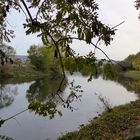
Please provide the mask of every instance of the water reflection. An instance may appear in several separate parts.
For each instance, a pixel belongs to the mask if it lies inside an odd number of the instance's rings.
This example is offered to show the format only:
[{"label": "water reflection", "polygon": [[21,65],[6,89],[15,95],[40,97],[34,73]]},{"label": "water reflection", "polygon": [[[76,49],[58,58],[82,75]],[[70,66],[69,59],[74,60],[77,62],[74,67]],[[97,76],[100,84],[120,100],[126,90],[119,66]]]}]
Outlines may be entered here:
[{"label": "water reflection", "polygon": [[[26,99],[27,98],[29,103],[30,103],[28,107],[31,111],[33,111],[38,114],[44,116],[49,116],[50,118],[54,118],[55,114],[58,113],[61,117],[62,115],[61,111],[57,109],[57,106],[61,104],[64,108],[68,108],[69,109],[73,112],[74,108],[70,104],[81,97],[81,95],[77,95],[78,92],[83,92],[80,85],[75,85],[73,80],[69,85],[66,77],[62,82],[61,87],[60,86],[60,78],[62,77],[56,77],[56,78],[52,80],[50,77],[46,77],[45,79],[35,81],[33,84],[32,83],[27,91]],[[70,85],[69,86],[69,92],[67,96],[63,95],[65,94],[64,91],[66,87],[66,86]],[[58,90],[59,89],[61,90]]]},{"label": "water reflection", "polygon": [[[12,120],[2,126],[0,130],[1,134],[9,136],[13,138],[23,140],[27,139],[32,140],[44,140],[45,138],[56,139],[61,133],[65,133],[67,131],[72,131],[77,129],[80,125],[88,122],[92,118],[96,116],[104,110],[102,103],[98,100],[98,95],[103,95],[101,96],[106,98],[112,106],[124,104],[132,100],[136,100],[137,98],[133,93],[129,92],[124,88],[115,82],[109,80],[105,81],[100,77],[89,82],[87,82],[89,76],[83,76],[79,73],[75,73],[72,75],[67,74],[67,80],[63,84],[62,88],[63,92],[59,92],[59,94],[56,92],[59,86],[60,81],[61,77],[57,78],[52,81],[52,79],[44,79],[35,81],[31,83],[21,84],[17,85],[19,93],[16,97],[13,104],[9,106],[4,110],[0,109],[1,115],[5,117],[7,115],[16,113],[26,108],[33,103],[40,103],[39,105],[49,105],[53,106],[52,108],[60,110],[63,115],[61,118],[57,113],[53,112],[55,115],[54,119],[50,120],[49,117],[44,117],[40,116],[40,106],[37,111],[32,109],[33,112],[27,111],[20,115],[15,118],[20,122],[20,126],[14,121]],[[11,84],[11,85],[11,89],[16,86]],[[35,115],[34,112],[38,113],[39,115]],[[46,104],[50,102],[52,104]],[[97,95],[94,94],[97,93]],[[53,110],[48,110],[51,111]]]},{"label": "water reflection", "polygon": [[106,64],[104,67],[103,75],[103,79],[107,80],[111,80],[117,82],[123,86],[129,91],[133,92],[133,90],[136,94],[140,94],[140,80],[138,79],[131,78],[127,77],[123,77],[125,76],[119,74],[117,71],[116,65],[112,65]]},{"label": "water reflection", "polygon": [[[59,99],[57,95],[56,97],[56,94],[60,84],[61,77],[53,79],[53,80],[48,77],[47,78],[40,80],[38,80],[31,84],[28,90],[27,89],[27,93],[26,98],[27,98],[29,103],[32,103],[30,102],[34,101],[45,102],[43,103],[50,101],[48,100],[53,100],[53,101],[58,103],[61,102],[60,97]],[[65,79],[61,87],[62,92],[66,87],[67,81],[66,79]],[[60,93],[63,94],[63,92]]]},{"label": "water reflection", "polygon": [[14,100],[14,97],[18,94],[18,90],[17,87],[12,88],[10,85],[4,85],[2,81],[1,80],[0,87],[0,109],[4,107],[8,106],[12,104]]},{"label": "water reflection", "polygon": [[14,140],[14,139],[4,135],[0,135],[0,139],[3,140]]},{"label": "water reflection", "polygon": [[128,91],[134,91],[136,94],[140,94],[140,80],[136,79],[129,78],[123,77],[119,77],[117,80],[117,82],[124,86]]}]

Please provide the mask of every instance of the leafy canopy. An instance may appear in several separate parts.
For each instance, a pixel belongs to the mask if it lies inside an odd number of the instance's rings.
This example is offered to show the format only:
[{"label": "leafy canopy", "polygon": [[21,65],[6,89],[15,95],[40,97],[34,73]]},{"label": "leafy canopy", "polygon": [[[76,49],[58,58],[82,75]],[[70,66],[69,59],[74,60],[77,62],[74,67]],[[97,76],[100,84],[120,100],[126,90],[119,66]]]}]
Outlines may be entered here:
[{"label": "leafy canopy", "polygon": [[[12,30],[8,30],[6,26],[6,19],[7,15],[11,12],[11,9],[15,9],[20,12],[24,10],[25,15],[26,14],[27,18],[24,24],[24,26],[27,30],[26,29],[26,34],[34,33],[38,32],[42,39],[45,44],[53,40],[53,41],[66,38],[70,38],[72,34],[76,34],[74,35],[79,39],[84,40],[88,43],[91,43],[92,39],[98,37],[100,41],[101,39],[107,45],[109,44],[112,39],[112,35],[114,35],[114,29],[109,27],[101,22],[98,18],[98,14],[97,12],[98,8],[98,4],[93,0],[39,0],[26,0],[26,2],[23,0],[0,0],[0,38],[3,42],[3,40],[10,41],[8,37],[13,37],[13,32]],[[62,43],[61,41],[61,46],[64,45],[64,46],[68,44],[69,42],[65,40],[64,39]],[[34,9],[34,14],[33,12],[34,18],[31,13],[32,9]]]}]

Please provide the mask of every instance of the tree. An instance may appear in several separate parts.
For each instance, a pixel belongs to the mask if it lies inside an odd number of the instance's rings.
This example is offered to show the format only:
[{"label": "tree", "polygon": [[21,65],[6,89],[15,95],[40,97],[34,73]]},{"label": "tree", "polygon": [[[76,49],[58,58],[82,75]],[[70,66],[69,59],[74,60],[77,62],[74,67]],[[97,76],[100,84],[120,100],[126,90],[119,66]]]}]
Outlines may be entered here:
[{"label": "tree", "polygon": [[28,51],[27,51],[29,55],[28,57],[30,61],[31,64],[35,66],[37,70],[40,70],[48,73],[46,74],[49,74],[51,70],[52,71],[55,73],[58,73],[59,69],[58,71],[58,65],[57,61],[58,61],[54,56],[53,58],[54,54],[54,46],[47,46],[49,47],[44,46],[40,46],[32,45]]},{"label": "tree", "polygon": [[13,61],[10,57],[10,56],[15,55],[16,52],[14,48],[3,43],[1,43],[0,46],[0,58],[2,67],[5,63],[6,63],[8,62],[13,63]]},{"label": "tree", "polygon": [[134,60],[135,56],[136,55],[130,55],[122,61],[118,63],[120,65],[117,65],[121,68],[119,69],[125,71],[128,70],[132,70],[133,69],[133,65],[132,64]]},{"label": "tree", "polygon": [[[72,40],[70,39],[76,39],[83,40],[90,44],[92,41],[92,39],[98,37],[100,41],[101,39],[106,45],[110,44],[111,39],[113,34],[114,36],[115,28],[111,28],[104,24],[98,19],[98,14],[97,12],[98,8],[98,4],[94,1],[96,0],[74,0],[76,1],[70,0],[47,0],[49,1],[43,0],[29,0],[26,2],[23,0],[5,0],[0,1],[0,34],[1,34],[0,38],[3,42],[3,40],[10,41],[10,37],[13,37],[13,31],[7,29],[6,17],[12,9],[15,9],[20,12],[24,10],[25,8],[24,13],[26,14],[27,18],[24,24],[23,24],[26,29],[26,34],[35,33],[39,33],[39,37],[40,35],[44,44],[45,44],[51,41],[52,42],[54,43],[59,54],[58,44],[61,43],[61,48],[62,46],[66,47]],[[36,15],[33,17],[30,12],[33,8],[37,12],[33,14]],[[70,33],[75,34],[76,37],[73,38]]]},{"label": "tree", "polygon": [[[4,0],[0,1],[0,32],[1,36],[0,37],[0,41],[10,41],[10,38],[14,37],[13,31],[8,29],[7,28],[7,22],[6,18],[10,11],[13,9],[17,10],[19,12],[23,11],[24,15],[25,13],[26,20],[23,24],[27,35],[34,33],[38,33],[38,36],[42,38],[43,43],[47,45],[52,42],[55,48],[54,52],[59,58],[62,70],[64,77],[62,80],[64,80],[65,76],[64,66],[62,60],[61,52],[60,51],[60,47],[63,48],[68,48],[69,44],[75,39],[79,40],[84,41],[104,53],[106,57],[110,60],[109,58],[104,51],[97,46],[99,42],[100,41],[104,41],[105,45],[109,45],[112,39],[112,35],[114,35],[116,29],[115,29],[118,25],[112,28],[104,24],[99,20],[98,16],[98,12],[97,10],[99,9],[98,4],[94,1],[96,0],[47,0],[49,1],[43,0],[26,0],[28,1],[20,0]],[[93,38],[97,38],[97,43],[95,44],[92,42]],[[34,11],[34,15],[33,17],[31,11],[33,10]],[[69,52],[69,48],[64,50]]]},{"label": "tree", "polygon": [[14,48],[3,43],[1,43],[0,46],[0,50],[8,57],[9,57],[16,54],[16,52]]},{"label": "tree", "polygon": [[[118,26],[110,27],[101,22],[98,17],[98,10],[99,8],[97,3],[93,0],[37,0],[1,0],[0,3],[0,42],[8,41],[8,43],[13,36],[14,38],[14,33],[12,29],[7,29],[7,16],[11,10],[15,9],[19,12],[23,12],[25,14],[26,20],[23,25],[26,30],[27,35],[35,33],[38,33],[38,36],[42,38],[43,43],[46,45],[54,43],[53,44],[55,48],[54,50],[55,56],[59,57],[63,75],[62,81],[60,83],[58,88],[57,93],[60,93],[65,78],[65,74],[60,48],[68,48],[69,44],[75,39],[77,39],[85,42],[100,50],[108,57],[97,45],[99,41],[103,41],[108,46],[113,38],[112,37],[115,33],[115,28]],[[97,38],[97,43],[95,44],[92,42],[93,38]],[[34,17],[32,14],[32,9],[34,12]],[[49,60],[44,58],[44,62]],[[32,48],[33,54],[34,52],[34,48]],[[33,105],[38,106],[36,103]],[[64,49],[67,51],[70,49]],[[5,121],[2,120],[3,124]],[[43,104],[42,108],[45,106]],[[69,103],[68,106],[70,109]]]},{"label": "tree", "polygon": [[122,65],[121,66],[127,70],[132,69],[140,70],[140,52],[139,52],[135,55],[130,55],[118,64]]},{"label": "tree", "polygon": [[133,67],[137,70],[140,70],[140,52],[138,52],[135,56],[133,62],[132,63]]},{"label": "tree", "polygon": [[42,54],[41,54],[39,49],[38,46],[33,45],[33,47],[32,45],[28,51],[27,51],[29,55],[28,58],[29,56],[30,63],[34,65],[38,70],[44,70],[43,65],[43,60],[42,56],[43,58]]},{"label": "tree", "polygon": [[106,79],[112,79],[113,80],[118,78],[118,72],[116,67],[117,66],[113,64],[112,66],[110,63],[106,63],[108,64],[104,64],[103,69],[103,78]]}]

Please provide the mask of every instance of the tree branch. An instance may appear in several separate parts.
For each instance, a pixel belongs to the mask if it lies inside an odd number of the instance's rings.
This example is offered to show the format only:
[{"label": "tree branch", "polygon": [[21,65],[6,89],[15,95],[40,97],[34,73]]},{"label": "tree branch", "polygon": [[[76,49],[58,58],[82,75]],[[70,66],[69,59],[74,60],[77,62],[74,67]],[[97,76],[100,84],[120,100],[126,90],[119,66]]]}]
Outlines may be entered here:
[{"label": "tree branch", "polygon": [[[76,37],[67,37],[59,39],[56,43],[59,44],[61,41],[66,40],[72,39],[81,41],[85,41],[86,43],[86,40],[84,39],[80,39]],[[108,55],[100,48],[93,43],[91,41],[90,45],[91,43],[95,48],[99,50],[106,56],[108,60],[112,63],[112,62]]]},{"label": "tree branch", "polygon": [[25,8],[27,12],[32,23],[34,22],[34,21],[30,12],[24,0],[21,0],[21,1]]},{"label": "tree branch", "polygon": [[55,40],[46,28],[40,24],[37,25],[40,26],[48,35],[51,39],[56,48],[56,49],[58,53],[61,65],[62,69],[62,72],[65,78],[65,72],[63,63],[62,58],[58,45]]}]

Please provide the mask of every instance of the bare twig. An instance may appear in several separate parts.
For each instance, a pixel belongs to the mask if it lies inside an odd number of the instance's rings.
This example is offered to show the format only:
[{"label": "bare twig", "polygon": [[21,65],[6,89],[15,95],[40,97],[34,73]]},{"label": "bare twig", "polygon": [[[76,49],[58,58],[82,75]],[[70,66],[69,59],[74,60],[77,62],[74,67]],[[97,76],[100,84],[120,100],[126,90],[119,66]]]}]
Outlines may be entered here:
[{"label": "bare twig", "polygon": [[4,120],[5,121],[9,121],[7,120],[13,119],[17,116],[23,113],[29,109],[26,109],[22,111]]},{"label": "bare twig", "polygon": [[[120,23],[116,25],[111,28],[112,30],[124,23],[126,21],[124,21],[120,22]],[[100,43],[101,37],[100,35],[96,43],[96,46],[98,46],[99,41]],[[96,47],[94,48],[94,52],[95,54]]]},{"label": "bare twig", "polygon": [[123,24],[125,21],[122,21],[122,22],[118,24],[111,28],[112,29],[114,29],[119,26]]},{"label": "bare twig", "polygon": [[27,14],[26,13],[20,5],[19,6],[20,8],[24,14],[27,20]]}]

